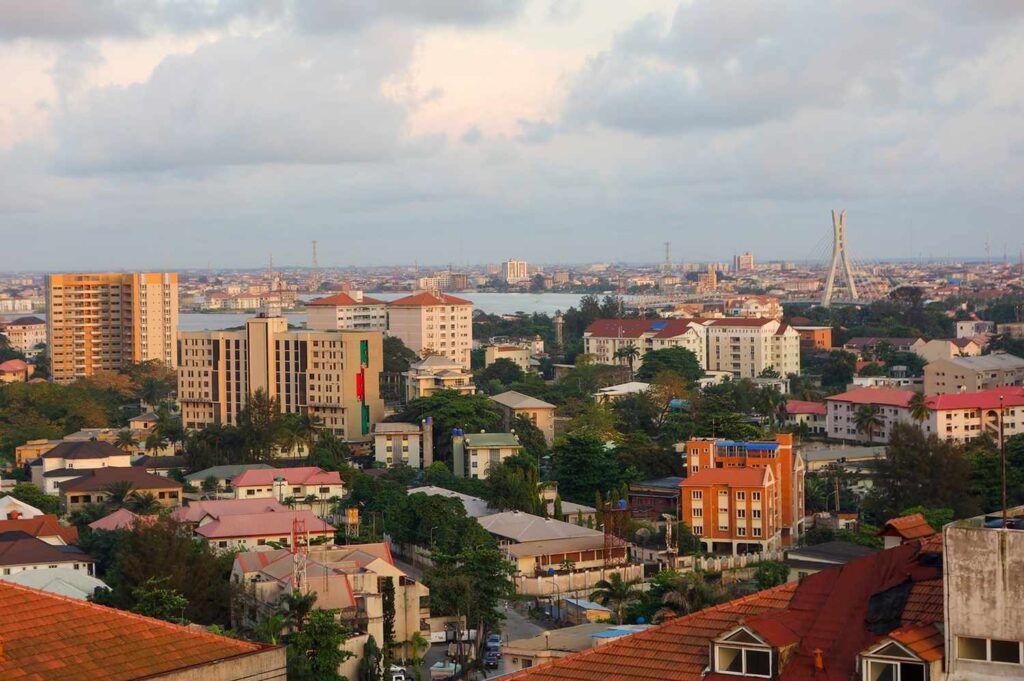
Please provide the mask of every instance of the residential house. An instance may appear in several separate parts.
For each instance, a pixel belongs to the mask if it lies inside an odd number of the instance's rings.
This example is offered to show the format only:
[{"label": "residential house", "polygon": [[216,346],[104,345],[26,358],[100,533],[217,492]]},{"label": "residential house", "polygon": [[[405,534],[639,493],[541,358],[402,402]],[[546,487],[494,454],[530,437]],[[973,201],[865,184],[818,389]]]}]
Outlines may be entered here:
[{"label": "residential house", "polygon": [[513,345],[489,345],[484,348],[485,358],[484,367],[490,366],[500,359],[505,359],[511,362],[521,369],[524,373],[532,371],[531,353],[529,349]]},{"label": "residential house", "polygon": [[507,430],[514,430],[517,417],[522,416],[526,418],[544,434],[546,442],[550,447],[554,438],[554,421],[556,406],[539,399],[514,391],[507,391],[490,397],[491,400],[497,403],[502,412],[503,418],[503,427]]},{"label": "residential house", "polygon": [[64,441],[49,449],[30,465],[32,482],[46,494],[56,495],[61,483],[67,482],[81,476],[86,471],[111,467],[127,468],[131,466],[131,455],[108,442],[97,440],[85,440],[83,441]]},{"label": "residential house", "polygon": [[920,512],[913,514],[889,519],[882,528],[878,531],[877,536],[883,537],[886,550],[910,541],[920,540],[935,535],[935,531]]},{"label": "residential house", "polygon": [[296,467],[275,469],[249,469],[232,479],[231,484],[236,499],[261,498],[273,498],[283,502],[289,498],[301,501],[308,498],[314,498],[318,500],[328,500],[335,497],[341,498],[345,495],[344,484],[337,471],[326,472],[318,467]]},{"label": "residential house", "polygon": [[69,546],[77,544],[79,535],[76,527],[61,525],[56,515],[50,514],[45,514],[26,518],[20,518],[0,520],[0,534],[8,532],[22,532],[30,536],[41,540],[53,546]]},{"label": "residential house", "polygon": [[827,405],[822,402],[795,400],[789,399],[784,406],[784,422],[787,427],[804,429],[809,435],[827,435]]},{"label": "residential house", "polygon": [[[1005,666],[1001,676],[945,676],[944,664],[948,667],[955,646],[942,640],[956,635],[944,621],[942,542],[928,541],[909,544],[854,560],[789,583],[671,619],[651,628],[557,660],[530,666],[505,677],[510,681],[604,681],[613,677],[616,681],[724,681],[735,678],[786,681],[838,680],[879,681],[940,681],[944,679],[1019,678],[1021,667]],[[1005,622],[1009,627],[1019,627],[1022,617],[1008,617],[995,624],[977,620],[978,629],[994,633]],[[975,602],[965,604],[991,617],[991,609],[979,598],[977,572],[968,577],[975,588]],[[1024,552],[1002,554],[1008,563],[1022,556]],[[1024,636],[999,633],[1007,639],[1020,641]],[[1013,579],[1023,571],[1009,572]]]},{"label": "residential house", "polygon": [[6,336],[11,348],[30,358],[36,356],[47,341],[47,330],[46,321],[34,316],[24,316],[5,323],[0,323],[0,334]]},{"label": "residential house", "polygon": [[433,424],[432,417],[427,417],[420,423],[381,422],[374,425],[374,457],[376,462],[389,468],[397,464],[403,464],[418,469],[427,469],[433,463]]},{"label": "residential house", "polygon": [[843,344],[842,349],[856,355],[858,359],[876,359],[880,346],[890,346],[894,351],[907,352],[914,352],[925,344],[924,338],[916,337],[853,337]]},{"label": "residential house", "polygon": [[924,390],[926,395],[935,395],[947,393],[976,392],[993,388],[1024,385],[1024,359],[1007,353],[994,353],[972,357],[955,357],[947,359],[939,359],[926,365],[924,369]]},{"label": "residential house", "polygon": [[726,298],[724,302],[724,310],[726,315],[730,317],[758,318],[782,320],[783,310],[778,297],[765,295],[741,295]]},{"label": "residential house", "polygon": [[241,551],[256,550],[268,546],[297,546],[296,542],[314,542],[321,545],[333,545],[335,535],[335,528],[307,510],[290,511],[286,509],[252,513],[205,515],[195,527],[195,535],[207,541],[210,546],[219,551]]},{"label": "residential house", "polygon": [[67,567],[49,568],[38,570],[27,570],[0,577],[5,582],[16,584],[60,596],[83,601],[87,601],[95,595],[96,589],[101,588],[105,589],[109,588],[104,582],[82,570]]},{"label": "residential house", "polygon": [[123,529],[131,529],[137,522],[149,522],[158,516],[141,516],[124,508],[120,508],[90,523],[88,527],[95,531],[115,531]]},{"label": "residential house", "polygon": [[636,395],[647,392],[651,389],[651,384],[644,382],[632,381],[626,383],[609,386],[600,389],[592,395],[596,401],[605,404],[610,403],[631,395]]},{"label": "residential house", "polygon": [[9,383],[20,383],[27,382],[34,371],[34,365],[29,364],[20,359],[11,359],[0,363],[0,384]]},{"label": "residential house", "polygon": [[[781,433],[772,441],[737,441],[708,438],[690,440],[686,444],[686,465],[690,476],[707,469],[772,468],[775,498],[772,504],[778,514],[772,525],[780,531],[782,545],[791,546],[804,532],[805,519],[804,496],[804,482],[806,466],[802,456],[793,449],[793,434]],[[752,535],[738,532],[738,538]],[[752,523],[751,529],[756,529],[757,523]],[[737,504],[737,509],[742,509],[743,504]],[[743,528],[743,523],[737,523],[738,528]]]},{"label": "residential house", "polygon": [[248,470],[273,470],[273,467],[267,464],[236,464],[232,465],[221,465],[208,468],[186,475],[184,480],[198,488],[202,488],[211,477],[216,483],[215,491],[224,491],[230,488],[231,480]]},{"label": "residential house", "polygon": [[832,327],[826,326],[799,325],[793,327],[797,332],[799,336],[800,344],[801,349],[814,350],[832,350]]},{"label": "residential house", "polygon": [[196,679],[211,681],[287,681],[285,646],[271,646],[213,634],[201,628],[187,627],[84,601],[60,596],[0,580],[0,613],[19,613],[18,617],[5,618],[3,630],[3,654],[0,658],[0,678],[57,681],[65,679],[88,679],[92,681],[125,681],[131,679],[162,679],[166,681],[190,681]]},{"label": "residential house", "polygon": [[117,485],[124,484],[135,494],[152,494],[162,506],[172,508],[181,506],[183,485],[173,479],[148,473],[138,468],[129,466],[100,468],[84,471],[82,476],[60,483],[58,487],[66,511],[70,513],[86,505],[104,503],[110,496],[110,489]]},{"label": "residential house", "polygon": [[302,572],[297,574],[295,556],[287,549],[241,552],[236,555],[231,577],[233,583],[243,586],[243,597],[233,615],[236,626],[251,626],[267,614],[275,612],[282,597],[296,589],[317,594],[315,609],[339,609],[339,619],[353,630],[343,646],[354,655],[339,667],[339,673],[351,679],[359,678],[358,666],[366,642],[371,635],[377,641],[384,641],[384,583],[390,581],[394,588],[394,638],[397,643],[395,654],[398,659],[411,655],[408,642],[417,631],[430,640],[426,619],[430,617],[427,602],[430,589],[396,566],[387,543],[327,547],[310,545]]},{"label": "residential house", "polygon": [[0,498],[0,519],[22,519],[33,518],[45,515],[42,511],[12,496],[8,495]]},{"label": "residential house", "polygon": [[0,533],[0,578],[24,571],[42,570],[64,568],[81,571],[89,575],[93,574],[94,559],[75,547],[63,545],[55,545],[20,530],[9,530]]},{"label": "residential house", "polygon": [[472,374],[458,362],[441,355],[430,355],[420,361],[412,363],[408,371],[402,373],[406,384],[406,399],[410,401],[422,397],[428,397],[439,391],[455,391],[459,393],[468,395],[476,392]]},{"label": "residential house", "polygon": [[995,322],[973,319],[971,320],[961,320],[956,322],[956,337],[959,339],[971,339],[988,334],[996,333],[996,326]]},{"label": "residential house", "polygon": [[453,468],[455,476],[477,479],[486,479],[491,466],[501,463],[509,457],[520,453],[521,447],[518,437],[513,433],[480,433],[466,434],[460,429],[456,429],[452,436]]},{"label": "residential house", "polygon": [[387,331],[387,302],[362,295],[362,291],[348,291],[306,302],[307,328],[319,330]]},{"label": "residential house", "polygon": [[535,668],[561,658],[595,648],[601,645],[632,635],[650,628],[650,625],[610,625],[606,623],[585,623],[547,631],[530,638],[511,640],[503,644],[501,649],[506,671]]},{"label": "residential house", "polygon": [[926,434],[934,434],[941,439],[952,440],[961,443],[966,443],[984,435],[993,438],[998,444],[1001,435],[1005,440],[1024,432],[1024,387],[1007,387],[971,392],[935,395],[926,399],[931,415],[921,426]]},{"label": "residential house", "polygon": [[[910,390],[883,388],[858,388],[826,398],[827,412],[827,431],[829,439],[868,443],[887,442],[894,426],[900,423],[913,423],[909,403],[915,392]],[[871,432],[858,429],[856,418],[858,411],[865,406],[873,408],[880,424]]]},{"label": "residential house", "polygon": [[422,358],[426,354],[441,354],[465,370],[470,370],[470,353],[472,345],[472,325],[473,305],[471,301],[435,291],[428,291],[407,296],[388,303],[388,334],[399,338],[409,348]]},{"label": "residential house", "polygon": [[639,366],[646,352],[676,347],[682,347],[693,352],[702,368],[707,368],[707,331],[701,319],[655,319],[649,320],[599,319],[589,325],[583,335],[584,353],[593,355],[597,363],[628,365],[630,360],[619,355],[620,351],[634,346],[639,356],[633,359],[634,366]]},{"label": "residential house", "polygon": [[956,357],[976,356],[981,354],[983,348],[981,344],[970,338],[958,338],[954,339],[933,339],[916,348],[914,352],[927,362],[931,362],[941,359],[950,359]]},{"label": "residential house", "polygon": [[234,515],[246,515],[275,512],[283,512],[291,510],[276,499],[270,498],[249,498],[241,499],[190,500],[186,505],[176,509],[172,512],[172,516],[175,520],[197,526],[202,522],[212,520],[218,520],[225,516]]},{"label": "residential house", "polygon": [[632,518],[660,522],[666,514],[677,520],[680,516],[680,484],[684,481],[683,477],[670,476],[656,479],[651,479],[629,484],[628,505]]}]

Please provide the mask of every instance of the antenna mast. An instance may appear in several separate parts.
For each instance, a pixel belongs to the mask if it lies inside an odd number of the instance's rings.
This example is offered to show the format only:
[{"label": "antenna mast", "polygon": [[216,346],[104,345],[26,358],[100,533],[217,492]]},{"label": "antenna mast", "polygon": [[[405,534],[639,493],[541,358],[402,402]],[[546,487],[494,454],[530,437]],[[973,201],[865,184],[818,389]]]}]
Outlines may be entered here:
[{"label": "antenna mast", "polygon": [[309,288],[311,292],[316,292],[319,288],[321,280],[318,262],[317,251],[317,240],[312,240],[312,273],[309,279]]}]

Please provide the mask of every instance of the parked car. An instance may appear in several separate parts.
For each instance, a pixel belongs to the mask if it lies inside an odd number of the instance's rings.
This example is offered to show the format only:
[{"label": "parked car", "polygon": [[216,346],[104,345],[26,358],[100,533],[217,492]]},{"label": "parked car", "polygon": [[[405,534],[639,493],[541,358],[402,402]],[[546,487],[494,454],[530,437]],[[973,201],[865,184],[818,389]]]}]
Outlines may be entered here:
[{"label": "parked car", "polygon": [[406,669],[396,665],[391,665],[390,669],[392,681],[412,681],[413,677],[408,673]]},{"label": "parked car", "polygon": [[501,634],[493,633],[487,636],[486,643],[486,647],[490,649],[491,648],[500,648],[502,643],[502,639]]},{"label": "parked car", "polygon": [[499,665],[500,654],[494,650],[488,650],[483,657],[486,669],[497,669]]}]

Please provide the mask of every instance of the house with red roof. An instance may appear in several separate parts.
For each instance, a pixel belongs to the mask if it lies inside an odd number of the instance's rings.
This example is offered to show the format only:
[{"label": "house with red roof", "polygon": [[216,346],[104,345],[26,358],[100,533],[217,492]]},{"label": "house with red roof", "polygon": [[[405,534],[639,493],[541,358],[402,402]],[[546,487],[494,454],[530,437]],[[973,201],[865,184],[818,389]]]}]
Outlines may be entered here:
[{"label": "house with red roof", "polygon": [[651,628],[536,667],[515,671],[507,678],[511,681],[727,681],[734,679],[774,679],[780,681],[937,681],[945,677],[943,663],[948,654],[943,637],[944,602],[943,595],[942,544],[914,541],[895,548],[875,553],[764,591],[672,619]]},{"label": "house with red roof", "polygon": [[195,528],[196,536],[203,538],[214,548],[221,551],[244,551],[274,544],[292,546],[304,536],[307,540],[327,545],[334,544],[335,528],[307,510],[290,511],[285,510],[223,515],[217,518],[205,516]]},{"label": "house with red roof", "polygon": [[[911,399],[916,393],[910,390],[886,388],[858,388],[826,398],[827,412],[827,434],[830,439],[868,443],[882,443],[887,442],[894,426],[899,423],[914,423],[909,404]],[[856,413],[866,405],[873,408],[881,424],[872,433],[864,432],[858,429],[856,421]]]},{"label": "house with red roof", "polygon": [[792,428],[806,428],[806,433],[814,435],[827,435],[827,405],[823,402],[796,400],[787,400],[784,406],[784,424]]},{"label": "house with red roof", "polygon": [[27,518],[5,519],[0,520],[0,534],[7,532],[22,532],[55,546],[68,546],[77,544],[79,536],[77,528],[73,526],[65,526],[60,523],[56,515],[50,514],[45,514]]},{"label": "house with red roof", "polygon": [[129,681],[141,679],[232,681],[287,681],[285,648],[216,635],[199,628],[183,626],[0,580],[0,613],[17,613],[17,617],[5,617],[0,635],[0,678],[13,681],[69,681],[79,679],[93,681]]},{"label": "house with red roof", "polygon": [[318,467],[295,467],[291,468],[249,469],[232,479],[231,484],[236,499],[251,499],[255,498],[274,499],[282,503],[288,498],[301,501],[311,496],[321,501],[345,495],[344,484],[337,471],[328,472]]},{"label": "house with red roof", "polygon": [[382,331],[387,330],[387,302],[363,295],[362,291],[354,290],[335,294],[324,298],[320,298],[306,303],[307,328],[326,331],[339,330]]},{"label": "house with red roof", "polygon": [[689,526],[706,551],[732,554],[769,551],[779,548],[782,543],[780,502],[775,477],[771,466],[755,467],[703,468],[680,482],[681,496],[682,520]]},{"label": "house with red roof", "polygon": [[972,392],[941,394],[926,398],[931,412],[930,418],[921,425],[926,434],[934,434],[940,438],[965,443],[986,434],[990,436],[998,443],[1001,434],[1004,440],[1024,432],[1024,387],[1011,386]]},{"label": "house with red roof", "polygon": [[470,351],[472,347],[472,325],[473,305],[471,301],[437,291],[425,291],[391,301],[387,306],[388,318],[388,334],[400,338],[405,345],[423,358],[425,354],[440,354],[457,363],[464,369],[470,370]]},{"label": "house with red roof", "polygon": [[597,363],[628,365],[629,359],[616,355],[620,350],[632,346],[640,353],[633,361],[637,367],[642,361],[643,355],[650,351],[678,347],[687,349],[694,353],[702,368],[707,368],[706,329],[701,319],[599,319],[590,324],[583,334],[584,352],[593,355]]},{"label": "house with red roof", "polygon": [[0,383],[7,383],[24,382],[28,381],[34,370],[34,366],[20,359],[11,359],[0,363]]},{"label": "house with red roof", "polygon": [[885,548],[891,548],[909,541],[922,539],[936,535],[936,530],[932,528],[921,513],[917,513],[889,519],[876,535],[884,538]]}]

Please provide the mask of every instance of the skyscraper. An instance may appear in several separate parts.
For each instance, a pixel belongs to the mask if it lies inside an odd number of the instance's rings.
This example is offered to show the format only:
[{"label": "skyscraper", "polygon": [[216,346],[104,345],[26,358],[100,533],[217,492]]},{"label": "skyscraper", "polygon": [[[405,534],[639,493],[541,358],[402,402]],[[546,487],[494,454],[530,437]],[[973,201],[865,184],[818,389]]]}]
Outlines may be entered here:
[{"label": "skyscraper", "polygon": [[177,273],[70,273],[49,275],[46,284],[47,312],[47,332],[53,380],[64,383],[92,375],[96,370],[119,370],[134,363],[157,360],[173,368],[176,364],[175,340],[178,322]]},{"label": "skyscraper", "polygon": [[529,280],[529,278],[527,262],[519,260],[507,260],[502,265],[502,274],[506,283],[511,284]]}]

